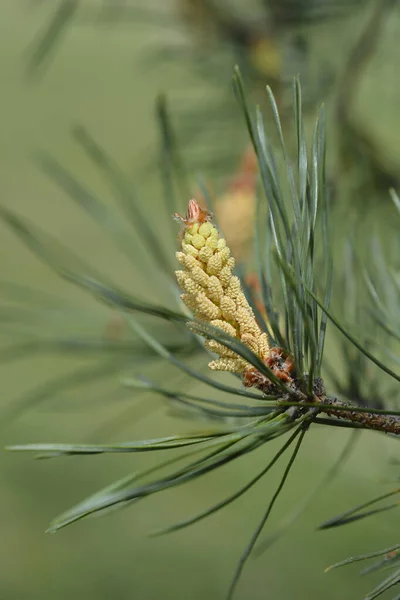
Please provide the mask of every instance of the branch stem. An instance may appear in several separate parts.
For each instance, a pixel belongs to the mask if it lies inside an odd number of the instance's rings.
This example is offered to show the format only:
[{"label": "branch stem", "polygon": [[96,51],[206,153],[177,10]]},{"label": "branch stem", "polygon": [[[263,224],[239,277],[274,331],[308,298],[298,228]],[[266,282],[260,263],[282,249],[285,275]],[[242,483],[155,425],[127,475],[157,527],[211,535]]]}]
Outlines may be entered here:
[{"label": "branch stem", "polygon": [[[321,411],[331,417],[335,417],[338,419],[344,419],[348,422],[370,429],[396,435],[400,435],[400,417],[396,415],[389,415],[366,412],[361,412],[351,408],[358,408],[350,403],[344,402],[336,398],[314,396],[314,402],[316,405],[321,404],[324,406]],[[333,410],[327,409],[327,405],[331,405]]]}]

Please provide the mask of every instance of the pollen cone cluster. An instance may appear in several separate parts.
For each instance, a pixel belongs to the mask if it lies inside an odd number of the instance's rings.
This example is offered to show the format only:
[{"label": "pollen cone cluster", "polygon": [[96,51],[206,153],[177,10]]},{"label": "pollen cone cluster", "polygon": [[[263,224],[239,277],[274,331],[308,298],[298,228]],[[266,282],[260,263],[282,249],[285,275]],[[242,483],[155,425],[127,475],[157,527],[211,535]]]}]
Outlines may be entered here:
[{"label": "pollen cone cluster", "polygon": [[[175,254],[183,269],[175,272],[178,282],[183,291],[181,299],[192,312],[195,317],[223,330],[227,334],[240,340],[263,360],[268,356],[269,348],[266,334],[261,332],[241,287],[239,278],[232,274],[235,262],[225,241],[219,234],[218,230],[204,216],[205,212],[200,209],[195,201],[191,200],[188,209],[199,208],[191,213],[194,217],[181,218],[185,226],[181,236],[181,251]],[[207,339],[205,343],[206,348],[218,355],[217,359],[209,363],[209,367],[214,370],[242,373],[251,365],[237,354],[215,340]]]}]

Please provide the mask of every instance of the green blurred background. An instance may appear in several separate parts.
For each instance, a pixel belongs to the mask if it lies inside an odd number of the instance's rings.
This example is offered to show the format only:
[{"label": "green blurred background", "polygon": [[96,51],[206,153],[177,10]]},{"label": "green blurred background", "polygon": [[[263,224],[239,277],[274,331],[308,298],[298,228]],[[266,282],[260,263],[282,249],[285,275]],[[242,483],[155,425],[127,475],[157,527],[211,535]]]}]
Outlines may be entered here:
[{"label": "green blurred background", "polygon": [[[112,480],[158,460],[159,456],[99,456],[34,462],[29,455],[2,454],[0,505],[1,523],[1,559],[0,596],[2,600],[84,599],[223,598],[237,561],[277,483],[280,468],[239,501],[195,526],[167,537],[148,539],[147,532],[198,512],[239,487],[261,467],[274,450],[274,444],[192,484],[159,495],[101,519],[88,519],[52,536],[44,533],[51,518]],[[145,69],[142,58],[161,40],[159,28],[85,23],[70,28],[45,72],[34,78],[27,76],[26,65],[36,33],[42,29],[47,12],[21,0],[2,0],[0,8],[0,70],[1,76],[0,173],[2,204],[15,209],[70,246],[86,260],[124,285],[151,297],[151,283],[146,283],[94,224],[73,205],[62,192],[37,169],[31,158],[37,149],[47,150],[98,192],[103,201],[113,204],[104,183],[70,138],[71,125],[84,124],[140,186],[142,199],[150,209],[153,227],[163,235],[164,215],[157,216],[163,199],[157,172],[148,169],[142,157],[150,157],[158,136],[154,116],[154,100],[157,94],[182,89],[208,90],[188,64],[179,66],[161,61],[158,68]],[[355,568],[324,574],[324,567],[349,555],[371,551],[398,542],[395,517],[383,515],[337,530],[317,532],[318,523],[390,488],[397,473],[387,460],[396,452],[396,444],[379,435],[363,434],[354,454],[335,482],[316,499],[299,522],[263,556],[249,561],[236,595],[238,599],[356,599],[372,587],[374,580],[359,578]],[[190,429],[197,425],[174,417],[150,393],[129,411],[134,399],[118,400],[116,374],[84,387],[65,391],[34,409],[24,411],[17,421],[2,428],[2,445],[38,441],[105,441],[153,437]],[[60,297],[67,307],[63,314],[50,310],[34,315],[36,329],[53,327],[58,331],[98,332],[107,324],[108,312],[59,279],[24,249],[7,229],[1,226],[1,279],[32,286]],[[307,495],[339,453],[349,434],[343,430],[314,430],[306,442],[267,530],[271,531]],[[54,355],[35,356],[1,365],[2,405],[4,409],[46,381],[99,358]],[[157,360],[146,368],[154,380],[167,381],[171,387],[186,386],[196,393],[201,389]],[[376,95],[371,93],[369,111],[363,120],[375,126]],[[390,148],[398,142],[399,116],[388,130]],[[372,215],[381,215],[381,227],[386,228],[387,206],[371,206]],[[107,427],[118,414],[124,415],[112,435]],[[367,79],[363,88],[376,91],[380,87]],[[5,340],[10,340],[9,323],[3,318]],[[223,76],[229,89],[230,69]],[[143,252],[138,248],[137,261],[144,261]],[[384,96],[393,98],[393,92],[386,89]]]}]

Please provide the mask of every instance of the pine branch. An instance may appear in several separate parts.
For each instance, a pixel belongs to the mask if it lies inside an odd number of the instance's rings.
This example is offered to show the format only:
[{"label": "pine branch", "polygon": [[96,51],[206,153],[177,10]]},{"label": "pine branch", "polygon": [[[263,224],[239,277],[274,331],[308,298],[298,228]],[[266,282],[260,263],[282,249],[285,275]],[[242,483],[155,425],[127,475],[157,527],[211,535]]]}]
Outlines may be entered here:
[{"label": "pine branch", "polygon": [[[400,435],[400,416],[396,415],[381,414],[372,412],[367,412],[354,410],[356,407],[350,403],[342,401],[336,398],[326,396],[322,398],[317,398],[317,404],[324,404],[323,412],[329,416],[335,417],[339,419],[343,419],[356,425],[360,425],[368,429],[396,435]],[[331,405],[332,409],[328,409],[327,405]]]}]

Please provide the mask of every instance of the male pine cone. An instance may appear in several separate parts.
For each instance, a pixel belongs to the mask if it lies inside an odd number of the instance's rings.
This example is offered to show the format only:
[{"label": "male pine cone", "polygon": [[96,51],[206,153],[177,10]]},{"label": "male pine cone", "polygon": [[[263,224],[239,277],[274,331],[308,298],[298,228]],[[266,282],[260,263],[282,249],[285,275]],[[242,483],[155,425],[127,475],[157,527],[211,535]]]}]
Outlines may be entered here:
[{"label": "male pine cone", "polygon": [[[235,262],[225,240],[209,220],[211,214],[201,209],[196,200],[190,199],[187,216],[173,215],[185,224],[180,236],[181,250],[175,254],[183,269],[176,272],[177,281],[183,291],[181,298],[196,318],[207,322],[239,340],[251,349],[263,361],[269,356],[269,347],[266,333],[262,332],[257,323],[253,312],[243,292],[239,278],[232,274]],[[242,375],[251,365],[239,355],[215,340],[208,339],[204,342],[206,348],[218,355],[217,359],[209,363],[209,367],[214,370],[235,372]]]}]

